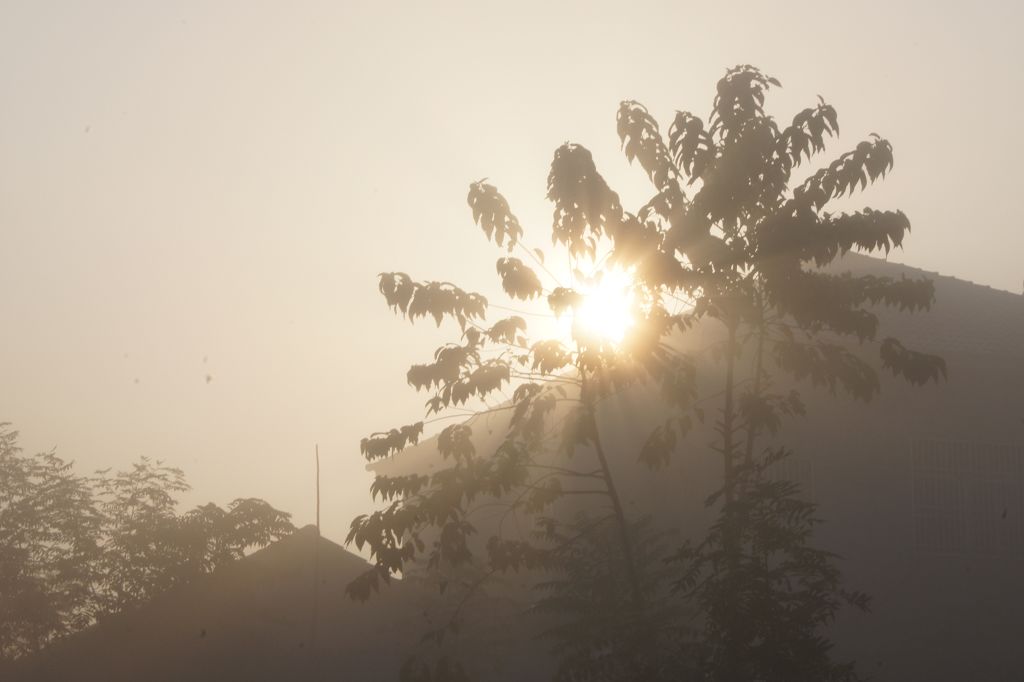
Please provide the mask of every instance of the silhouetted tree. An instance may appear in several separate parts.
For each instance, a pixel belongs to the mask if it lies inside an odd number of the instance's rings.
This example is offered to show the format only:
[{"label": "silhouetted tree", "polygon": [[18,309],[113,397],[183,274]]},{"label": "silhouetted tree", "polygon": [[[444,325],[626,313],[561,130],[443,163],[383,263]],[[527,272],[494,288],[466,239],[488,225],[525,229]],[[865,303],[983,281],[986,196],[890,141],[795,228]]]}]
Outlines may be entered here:
[{"label": "silhouetted tree", "polygon": [[276,510],[263,500],[252,498],[233,500],[225,510],[211,502],[181,514],[177,513],[178,501],[176,495],[189,489],[181,470],[143,458],[128,470],[101,477],[96,482],[96,490],[103,515],[101,573],[97,591],[106,613],[115,612],[137,603],[144,602],[165,591],[243,557],[246,549],[263,546],[294,531],[287,513]]},{"label": "silhouetted tree", "polygon": [[632,522],[629,529],[634,563],[645,600],[639,607],[622,586],[629,581],[623,570],[627,563],[622,556],[623,546],[614,527],[606,522],[595,524],[589,516],[582,514],[575,521],[555,531],[558,550],[549,565],[551,577],[543,579],[535,586],[542,596],[533,607],[536,613],[552,617],[554,621],[542,634],[553,642],[559,661],[555,676],[556,682],[583,680],[677,680],[695,674],[688,664],[696,660],[696,650],[692,644],[693,634],[679,600],[673,599],[669,585],[673,572],[666,564],[670,539],[670,533],[652,531],[650,518]]},{"label": "silhouetted tree", "polygon": [[[654,196],[635,213],[626,212],[583,146],[567,143],[554,152],[546,194],[554,204],[552,242],[568,251],[572,282],[566,287],[545,263],[544,252],[523,245],[524,230],[499,190],[484,181],[471,184],[468,200],[475,220],[490,240],[507,251],[495,264],[503,289],[514,301],[546,300],[552,315],[577,314],[587,303],[581,285],[617,268],[632,273],[633,327],[617,344],[574,324],[570,345],[552,337],[530,341],[522,314],[486,324],[487,299],[446,282],[417,282],[404,273],[382,273],[379,288],[391,307],[409,319],[455,320],[462,338],[435,351],[432,361],[409,369],[408,383],[429,393],[427,415],[434,421],[474,412],[508,413],[508,429],[497,448],[477,453],[472,421],[443,428],[435,442],[447,465],[430,475],[378,476],[371,490],[386,508],[354,519],[348,540],[370,550],[376,567],[350,586],[352,595],[364,598],[392,575],[421,564],[441,573],[478,562],[481,575],[513,570],[545,570],[581,578],[573,551],[614,533],[617,550],[600,553],[590,586],[555,583],[568,596],[585,593],[615,574],[629,597],[593,615],[590,645],[574,640],[563,662],[588,680],[583,662],[609,653],[607,624],[633,622],[652,608],[629,517],[622,505],[596,410],[608,397],[639,383],[655,385],[671,415],[643,442],[613,458],[635,458],[654,468],[666,465],[682,437],[703,419],[707,401],[719,400],[715,448],[722,458],[722,490],[710,500],[722,513],[705,542],[689,546],[677,557],[688,565],[678,585],[700,611],[705,659],[744,661],[742,672],[713,663],[700,674],[715,680],[778,679],[759,637],[775,622],[797,648],[818,641],[817,652],[827,652],[827,641],[814,640],[843,597],[831,556],[810,548],[813,511],[786,487],[763,482],[763,468],[773,457],[757,449],[758,436],[803,409],[798,393],[773,391],[777,374],[871,399],[879,389],[878,371],[862,354],[875,343],[882,368],[917,384],[945,376],[943,360],[907,349],[892,337],[876,342],[879,321],[870,306],[887,305],[910,311],[928,308],[934,296],[931,281],[828,274],[823,268],[850,250],[887,252],[901,244],[910,223],[898,210],[830,214],[828,203],[882,178],[892,165],[891,145],[877,135],[792,186],[792,174],[839,132],[835,110],[823,102],[801,112],[783,129],[763,109],[765,91],[779,83],[749,65],[730,69],[718,85],[708,125],[688,112],[677,113],[666,141],[644,106],[623,101],[617,127],[627,158],[638,162],[656,189]],[[475,508],[499,506],[532,517],[539,527],[532,540],[506,538],[501,525],[487,543],[475,542]],[[388,457],[421,439],[425,421],[364,438],[361,451],[370,460]],[[591,533],[573,533],[564,520],[580,496],[597,498],[604,513]],[[752,609],[726,587],[751,574],[751,565],[775,573]],[[703,355],[683,353],[679,338],[697,324],[722,330]],[[697,373],[710,367],[709,356],[723,364],[722,391],[698,396]],[[634,680],[642,667],[637,648],[622,647],[609,667]],[[821,672],[824,659],[793,654],[787,672],[800,680]],[[784,599],[806,604],[789,623],[763,604]],[[783,544],[766,546],[760,532],[780,532]]]},{"label": "silhouetted tree", "polygon": [[[911,312],[929,308],[935,295],[931,281],[830,274],[819,270],[853,248],[867,253],[900,247],[910,223],[902,212],[871,210],[834,214],[825,210],[831,200],[852,193],[883,177],[892,166],[892,147],[876,135],[790,188],[793,171],[825,147],[825,137],[838,134],[837,112],[824,102],[797,114],[789,127],[781,128],[763,110],[765,91],[780,84],[750,65],[729,70],[718,86],[708,126],[687,111],[676,114],[666,146],[653,119],[638,103],[624,102],[619,111],[619,134],[628,156],[640,163],[659,192],[638,215],[661,234],[659,247],[640,254],[641,264],[667,250],[690,263],[697,285],[681,287],[696,308],[721,325],[724,340],[717,350],[725,365],[722,408],[716,428],[723,469],[721,518],[702,548],[715,558],[693,556],[695,566],[711,569],[714,579],[696,584],[696,595],[706,617],[707,641],[715,643],[712,679],[825,679],[828,644],[816,630],[835,615],[843,598],[863,607],[864,596],[843,594],[829,556],[809,546],[814,506],[795,497],[795,490],[763,483],[763,468],[773,453],[758,458],[755,444],[760,432],[777,429],[782,417],[804,412],[798,393],[770,390],[777,373],[847,392],[857,399],[869,401],[881,388],[877,371],[851,344],[864,348],[878,337],[878,318],[869,306],[884,305]],[[942,358],[912,351],[890,336],[876,345],[882,367],[916,385],[945,377],[946,367]],[[765,632],[785,633],[790,666],[778,666],[754,653],[763,650]],[[669,420],[651,436],[652,457],[665,456],[683,422]],[[772,585],[754,609],[737,585]],[[803,601],[798,628],[787,621],[786,602]],[[738,378],[741,358],[751,344],[749,376]],[[669,280],[656,274],[655,283],[665,287]],[[628,233],[645,234],[629,221]],[[763,569],[752,584],[751,567]],[[835,667],[829,676],[850,673]]]},{"label": "silhouetted tree", "polygon": [[866,610],[869,598],[863,593],[844,589],[834,553],[814,547],[812,533],[817,524],[816,505],[801,496],[798,484],[768,476],[767,469],[789,453],[778,449],[738,471],[744,492],[722,506],[720,515],[702,542],[685,544],[671,560],[682,568],[673,590],[694,602],[705,621],[694,645],[700,680],[761,680],[765,682],[846,681],[858,679],[852,663],[840,663],[831,659],[832,642],[823,634],[844,604]]},{"label": "silhouetted tree", "polygon": [[0,596],[0,658],[8,658],[39,648],[52,639],[87,625],[97,613],[93,590],[97,580],[97,561],[101,555],[100,534],[102,519],[89,479],[76,475],[71,465],[52,452],[25,456],[17,445],[18,432],[0,422]]},{"label": "silhouetted tree", "polygon": [[0,422],[0,596],[0,658],[12,658],[39,649],[53,639],[82,629],[100,618],[148,600],[162,592],[242,557],[247,549],[263,546],[294,531],[288,515],[255,498],[236,499],[225,510],[211,503],[178,515],[176,495],[189,489],[181,471],[144,458],[127,471],[87,478],[74,473],[72,464],[51,452],[25,456],[17,445],[17,432]]}]

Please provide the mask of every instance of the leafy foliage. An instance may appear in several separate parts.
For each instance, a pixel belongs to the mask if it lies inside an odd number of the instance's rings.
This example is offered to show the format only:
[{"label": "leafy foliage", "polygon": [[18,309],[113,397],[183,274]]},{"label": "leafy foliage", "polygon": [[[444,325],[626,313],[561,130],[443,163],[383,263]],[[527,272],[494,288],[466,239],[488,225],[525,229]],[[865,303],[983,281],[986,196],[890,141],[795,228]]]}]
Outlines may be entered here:
[{"label": "leafy foliage", "polygon": [[135,604],[144,602],[165,591],[241,558],[248,548],[264,546],[294,531],[288,515],[255,498],[235,499],[224,509],[210,502],[178,515],[176,494],[189,489],[180,470],[143,458],[129,470],[99,479],[96,488],[105,522],[102,532],[104,550],[100,562],[103,578],[97,590],[107,612],[116,612]]},{"label": "leafy foliage", "polygon": [[540,296],[543,291],[543,286],[536,273],[517,258],[505,257],[497,261],[497,272],[501,276],[503,289],[512,299],[528,300]]},{"label": "leafy foliage", "polygon": [[98,610],[92,599],[92,589],[98,578],[97,561],[102,554],[98,539],[103,520],[88,479],[75,475],[70,464],[51,452],[26,457],[17,446],[18,432],[10,429],[9,424],[0,423],[0,521],[0,632],[0,659],[37,649],[52,639],[82,627],[90,622]]},{"label": "leafy foliage", "polygon": [[415,282],[406,273],[381,273],[379,277],[379,288],[390,306],[408,317],[410,321],[430,315],[439,327],[445,317],[455,318],[463,329],[470,320],[483,318],[487,305],[487,299],[476,293],[466,292],[450,283],[433,281],[424,283]]},{"label": "leafy foliage", "polygon": [[766,682],[833,681],[857,679],[852,664],[839,664],[830,659],[832,644],[822,633],[844,605],[866,610],[869,601],[865,594],[843,589],[834,554],[811,546],[813,528],[821,522],[815,517],[816,505],[802,498],[797,484],[768,477],[767,468],[789,454],[777,450],[740,471],[745,494],[726,502],[707,536],[699,544],[685,544],[671,559],[682,570],[672,589],[693,601],[704,618],[699,644],[700,680],[762,680]]},{"label": "leafy foliage", "polygon": [[17,446],[17,433],[0,424],[0,545],[0,658],[12,658],[40,648],[53,639],[79,630],[104,617],[143,602],[168,589],[241,558],[248,549],[263,546],[294,531],[288,515],[255,498],[238,498],[224,508],[208,503],[179,515],[176,495],[189,489],[181,471],[144,458],[125,471],[88,478],[75,474],[71,465],[52,452],[25,456]]},{"label": "leafy foliage", "polygon": [[493,238],[497,246],[503,246],[507,240],[508,251],[512,251],[524,232],[517,219],[511,212],[508,203],[495,187],[482,181],[472,184],[467,199],[473,213],[473,219],[480,225],[488,239]]},{"label": "leafy foliage", "polygon": [[404,426],[399,429],[393,429],[385,433],[376,433],[362,440],[360,444],[361,453],[369,460],[379,459],[395,454],[411,444],[416,444],[423,431],[423,422],[417,422],[416,424]]},{"label": "leafy foliage", "polygon": [[555,622],[543,632],[553,643],[560,660],[554,680],[565,681],[677,680],[686,670],[687,662],[693,659],[681,603],[671,598],[667,585],[671,574],[665,562],[669,539],[667,533],[652,533],[650,518],[632,522],[629,529],[635,551],[634,558],[647,606],[639,607],[624,587],[629,581],[622,569],[626,564],[617,530],[608,518],[594,520],[582,514],[573,521],[552,529],[548,539],[555,548],[549,561],[554,568],[550,577],[538,583],[535,588],[543,595],[534,606],[535,613],[550,616]]},{"label": "leafy foliage", "polygon": [[[678,584],[706,626],[701,633],[706,679],[738,679],[724,660],[733,659],[749,679],[835,679],[850,672],[828,661],[829,642],[817,633],[839,606],[839,577],[830,555],[812,548],[813,513],[786,485],[765,481],[756,453],[759,434],[778,432],[784,419],[805,412],[798,391],[773,392],[776,381],[808,382],[867,402],[880,390],[879,368],[918,385],[946,377],[943,359],[904,348],[895,338],[878,342],[880,305],[912,313],[930,308],[935,295],[929,280],[832,274],[828,267],[849,251],[886,253],[902,245],[911,225],[903,212],[866,209],[850,213],[831,213],[828,205],[885,177],[893,166],[892,145],[876,134],[794,183],[794,171],[815,159],[840,132],[836,110],[822,100],[798,113],[784,128],[764,110],[767,94],[781,83],[751,65],[739,65],[719,81],[708,121],[688,112],[677,112],[665,140],[653,115],[638,101],[621,102],[616,128],[627,160],[640,166],[655,192],[635,213],[626,210],[584,146],[569,141],[555,150],[547,180],[547,197],[553,204],[551,242],[567,252],[573,283],[563,283],[545,267],[543,253],[524,244],[525,232],[498,189],[482,181],[472,184],[467,198],[476,223],[504,252],[496,268],[510,303],[546,303],[550,317],[574,316],[571,338],[530,338],[522,314],[486,326],[487,301],[448,283],[416,283],[402,273],[382,273],[379,286],[388,304],[411,322],[426,316],[457,321],[461,338],[436,350],[433,361],[409,369],[409,385],[431,394],[425,406],[433,421],[479,411],[508,415],[496,445],[474,433],[475,421],[443,429],[434,442],[444,463],[429,475],[378,478],[372,489],[387,506],[353,520],[348,540],[371,553],[375,566],[348,587],[351,595],[364,600],[395,574],[425,566],[439,575],[473,569],[482,577],[516,570],[566,578],[541,581],[559,595],[541,603],[568,616],[573,629],[561,631],[562,679],[657,679],[691,670],[684,653],[663,667],[644,651],[652,640],[683,637],[677,620],[652,628],[662,603],[647,586],[649,559],[631,513],[621,503],[610,459],[639,461],[654,470],[666,466],[692,429],[705,422],[705,401],[718,400],[713,449],[722,457],[722,491],[712,499],[722,515],[704,542],[689,545],[679,556],[687,571]],[[640,383],[653,388],[669,413],[645,440],[607,454],[596,409],[606,399]],[[612,267],[631,273],[632,326],[620,343],[586,333],[574,322],[587,303],[586,286]],[[373,460],[419,442],[424,423],[364,439],[363,454]],[[602,522],[570,542],[563,520],[581,508],[601,511]],[[682,353],[679,337],[698,325],[714,331],[714,343],[696,354]],[[712,361],[724,365],[724,388],[698,396],[698,376]],[[491,537],[481,537],[478,509],[504,509]],[[678,639],[657,648],[679,652],[694,650]],[[521,537],[505,538],[505,520],[512,518]],[[752,359],[753,373],[739,379],[745,354]],[[541,270],[509,254],[522,250]],[[530,540],[522,538],[524,523],[535,527]]]}]

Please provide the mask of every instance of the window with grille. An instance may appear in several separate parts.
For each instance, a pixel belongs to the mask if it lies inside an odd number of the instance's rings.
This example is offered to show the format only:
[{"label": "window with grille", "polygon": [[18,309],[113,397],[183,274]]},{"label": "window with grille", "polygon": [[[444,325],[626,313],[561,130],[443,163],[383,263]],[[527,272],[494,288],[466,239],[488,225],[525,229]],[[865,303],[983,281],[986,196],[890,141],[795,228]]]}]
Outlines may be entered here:
[{"label": "window with grille", "polygon": [[1024,457],[1024,448],[1017,446],[969,442],[923,440],[912,443],[913,484],[912,488],[915,542],[917,550],[942,553],[970,552],[988,554],[1021,554],[1024,525],[1022,494],[1021,461]]}]

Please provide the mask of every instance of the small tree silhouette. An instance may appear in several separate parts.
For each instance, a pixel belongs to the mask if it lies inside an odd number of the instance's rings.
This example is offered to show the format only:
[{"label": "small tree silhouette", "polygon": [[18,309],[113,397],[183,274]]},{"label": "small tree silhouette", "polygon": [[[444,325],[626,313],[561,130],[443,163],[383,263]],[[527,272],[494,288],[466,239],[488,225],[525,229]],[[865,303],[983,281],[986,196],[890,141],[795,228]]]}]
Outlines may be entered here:
[{"label": "small tree silhouette", "polygon": [[189,490],[183,471],[143,457],[129,469],[112,474],[105,472],[93,484],[103,523],[100,534],[102,552],[99,563],[102,577],[95,589],[104,613],[114,613],[132,605],[148,601],[159,594],[242,558],[248,548],[265,546],[294,531],[289,514],[280,511],[258,498],[235,499],[224,508],[209,502],[179,515],[177,494]]},{"label": "small tree silhouette", "polygon": [[[487,299],[446,282],[417,282],[404,273],[382,273],[379,289],[393,309],[410,320],[456,321],[462,338],[437,350],[431,362],[409,368],[408,383],[429,393],[427,415],[431,421],[485,412],[507,412],[507,431],[494,451],[477,453],[471,422],[445,427],[435,441],[447,465],[432,475],[377,476],[371,492],[387,506],[353,521],[348,540],[369,549],[376,566],[349,586],[352,596],[366,598],[391,576],[421,563],[441,573],[475,564],[480,575],[539,568],[579,578],[578,564],[566,563],[575,548],[616,538],[616,551],[603,552],[607,575],[620,575],[629,600],[618,603],[621,619],[600,615],[603,624],[656,622],[650,561],[640,561],[634,520],[623,507],[610,459],[626,456],[655,468],[666,465],[682,437],[704,418],[706,403],[720,400],[714,448],[722,457],[722,489],[708,504],[720,504],[722,516],[705,542],[686,546],[676,557],[687,565],[676,585],[701,611],[709,679],[774,679],[766,658],[750,655],[775,616],[771,608],[746,609],[732,586],[756,564],[768,572],[778,556],[803,556],[812,564],[783,563],[782,571],[795,570],[797,597],[811,605],[801,622],[779,631],[812,638],[845,597],[862,606],[861,596],[842,593],[829,555],[809,549],[814,506],[797,500],[791,487],[766,485],[763,470],[776,456],[757,451],[758,435],[778,428],[783,417],[804,411],[798,393],[772,391],[777,373],[869,400],[880,390],[878,371],[861,354],[875,343],[882,368],[917,385],[946,375],[942,359],[907,349],[893,337],[876,342],[879,321],[869,307],[881,304],[911,311],[929,308],[934,296],[931,281],[828,274],[820,269],[850,250],[887,252],[901,244],[910,224],[901,212],[867,210],[833,215],[827,204],[882,178],[893,165],[890,143],[875,135],[791,188],[793,171],[825,148],[826,138],[838,134],[836,110],[823,102],[798,114],[784,129],[763,111],[765,93],[780,83],[747,64],[729,70],[719,82],[708,125],[688,112],[677,112],[666,141],[646,109],[635,101],[621,103],[617,130],[628,160],[640,163],[656,194],[635,213],[626,212],[583,146],[568,143],[555,150],[546,195],[554,203],[552,243],[567,252],[574,284],[566,287],[546,265],[543,252],[523,245],[524,229],[497,188],[483,181],[471,184],[468,199],[475,220],[490,241],[507,251],[495,264],[504,292],[520,303],[545,299],[553,316],[576,315],[586,306],[586,294],[576,282],[599,280],[614,269],[630,272],[633,326],[621,341],[611,341],[574,323],[571,339],[529,339],[522,314],[486,324]],[[607,453],[596,408],[609,397],[638,384],[654,385],[671,415],[630,453]],[[575,638],[565,679],[623,679],[656,669],[677,676],[679,667],[643,663],[636,647],[617,648],[619,659],[601,675],[587,669],[586,645]],[[502,504],[509,514],[526,514],[537,524],[533,540],[509,539],[499,530],[485,543],[473,543],[475,508]],[[360,447],[369,460],[387,457],[420,440],[425,421],[366,437]],[[581,497],[598,499],[602,514],[582,530],[565,521],[567,504]],[[719,326],[721,333],[703,355],[683,352],[680,338],[696,325]],[[710,356],[725,365],[722,391],[698,396],[696,378]],[[591,628],[590,652],[603,655],[615,629]],[[760,532],[785,530],[782,546],[766,546]],[[758,598],[783,599],[785,575]],[[513,395],[496,406],[485,402],[508,386]],[[744,352],[753,353],[749,377],[739,377]],[[817,657],[809,662],[805,677],[823,669]],[[588,587],[554,581],[573,595]],[[745,661],[736,669],[712,663],[721,660]],[[751,629],[738,614],[762,619]],[[539,271],[512,254],[525,255]]]},{"label": "small tree silhouette", "polygon": [[18,433],[6,423],[0,424],[0,589],[0,659],[12,658],[40,648],[53,639],[90,624],[97,610],[92,598],[92,588],[98,578],[97,563],[102,551],[98,540],[102,519],[88,479],[75,474],[70,464],[51,452],[26,457],[18,446]]},{"label": "small tree silhouette", "polygon": [[0,422],[0,562],[0,660],[38,650],[56,638],[81,630],[97,621],[244,556],[246,549],[263,546],[293,531],[289,515],[256,498],[236,499],[224,509],[212,503],[178,514],[177,494],[189,488],[181,471],[144,458],[128,470],[111,474],[106,470],[93,477],[77,475],[71,463],[50,452],[26,456],[17,445],[18,432]]}]

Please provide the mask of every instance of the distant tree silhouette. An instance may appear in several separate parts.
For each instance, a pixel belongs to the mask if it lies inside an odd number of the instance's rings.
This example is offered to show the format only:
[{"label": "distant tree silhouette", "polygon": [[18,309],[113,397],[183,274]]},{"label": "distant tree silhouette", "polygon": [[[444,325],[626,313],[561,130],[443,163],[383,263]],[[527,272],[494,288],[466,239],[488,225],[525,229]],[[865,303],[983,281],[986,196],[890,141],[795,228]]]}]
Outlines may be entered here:
[{"label": "distant tree silhouette", "polygon": [[52,639],[80,628],[92,621],[97,611],[92,590],[98,579],[97,562],[102,553],[99,540],[103,520],[89,480],[74,473],[70,464],[51,452],[25,457],[17,445],[18,432],[10,429],[8,424],[0,422],[0,596],[0,660],[39,648]]},{"label": "distant tree silhouette", "polygon": [[0,558],[0,658],[13,658],[44,646],[53,639],[82,629],[97,620],[150,599],[158,594],[244,556],[246,549],[263,546],[294,531],[289,515],[256,498],[236,499],[225,510],[211,503],[178,515],[176,495],[189,489],[182,472],[144,458],[127,471],[90,477],[76,475],[71,464],[51,452],[25,456],[17,445],[17,432],[0,422]]},{"label": "distant tree silhouette", "polygon": [[650,518],[635,520],[629,529],[635,554],[633,558],[644,594],[650,596],[639,608],[622,586],[627,581],[622,569],[627,563],[621,555],[623,547],[613,527],[606,523],[594,525],[590,517],[582,515],[559,531],[559,548],[550,563],[551,577],[538,582],[536,588],[542,596],[534,605],[534,612],[555,618],[555,622],[542,633],[552,642],[559,659],[554,679],[560,681],[585,680],[685,680],[696,675],[696,650],[693,644],[693,633],[679,600],[671,598],[670,585],[674,570],[665,563],[674,534],[652,531]]},{"label": "distant tree silhouette", "polygon": [[182,471],[142,457],[130,470],[102,476],[95,485],[103,517],[103,551],[100,562],[101,578],[97,590],[106,613],[115,612],[132,605],[147,601],[158,594],[243,557],[246,549],[263,546],[294,531],[289,514],[277,510],[264,501],[253,498],[233,500],[225,510],[211,502],[178,515],[176,494],[189,490]]},{"label": "distant tree silhouette", "polygon": [[[677,594],[699,611],[694,662],[704,680],[843,679],[852,669],[831,663],[820,630],[845,602],[863,607],[864,596],[842,591],[833,556],[810,546],[815,506],[798,498],[796,488],[767,481],[765,470],[781,454],[757,448],[758,437],[804,409],[798,393],[773,390],[778,374],[869,400],[880,390],[878,371],[862,354],[874,344],[882,368],[917,385],[945,377],[945,362],[879,335],[874,304],[912,311],[929,308],[935,294],[930,281],[828,274],[820,269],[850,250],[887,252],[901,245],[910,223],[900,211],[827,212],[828,203],[882,178],[892,166],[892,148],[877,135],[792,186],[792,175],[838,133],[837,112],[824,102],[800,112],[785,129],[763,111],[765,93],[779,82],[747,64],[729,70],[719,83],[708,124],[688,112],[677,112],[666,141],[645,107],[624,101],[618,112],[618,133],[628,160],[639,162],[656,192],[635,214],[626,212],[583,146],[568,143],[555,150],[546,195],[554,203],[552,242],[567,251],[575,283],[598,279],[613,268],[631,272],[634,326],[617,344],[574,325],[570,345],[555,337],[530,341],[523,314],[486,324],[487,299],[447,282],[417,282],[405,273],[382,273],[379,288],[391,308],[412,321],[457,322],[461,339],[437,349],[431,361],[409,368],[408,383],[426,392],[429,421],[483,412],[508,414],[508,430],[493,451],[477,453],[471,422],[447,426],[436,444],[447,465],[433,475],[377,476],[371,491],[386,508],[354,519],[348,540],[369,549],[376,566],[349,587],[353,597],[366,598],[392,575],[423,565],[442,574],[475,565],[480,575],[522,570],[544,571],[568,578],[544,582],[558,593],[547,605],[562,605],[578,636],[561,641],[563,679],[654,679],[652,671],[674,678],[690,664],[647,660],[641,653],[643,636],[631,647],[609,647],[629,622],[636,632],[653,634],[662,600],[651,586],[651,552],[637,546],[636,523],[623,508],[610,459],[634,458],[655,469],[666,464],[684,436],[705,418],[705,407],[718,401],[715,448],[722,460],[722,490],[708,501],[721,513],[705,541],[685,545],[675,556]],[[503,289],[519,305],[545,298],[552,315],[574,314],[585,306],[585,292],[559,281],[540,250],[525,247],[521,223],[495,187],[482,181],[471,184],[468,200],[476,222],[505,254],[495,264]],[[609,397],[639,383],[655,386],[671,416],[631,452],[606,453],[597,407]],[[499,530],[484,543],[475,541],[475,509],[497,506],[534,520],[533,540],[509,539]],[[425,421],[368,436],[361,450],[370,461],[390,456],[421,439]],[[679,338],[698,324],[722,330],[702,354],[684,354]],[[624,588],[626,599],[594,600],[595,611],[571,606],[611,577]],[[581,497],[597,499],[601,515],[582,530],[565,518]],[[724,375],[721,391],[698,396],[697,376],[718,362]],[[605,548],[590,555],[594,571],[581,573],[578,553],[590,545]],[[754,592],[735,589],[741,580],[759,579]],[[767,642],[790,647],[766,656]]]}]

